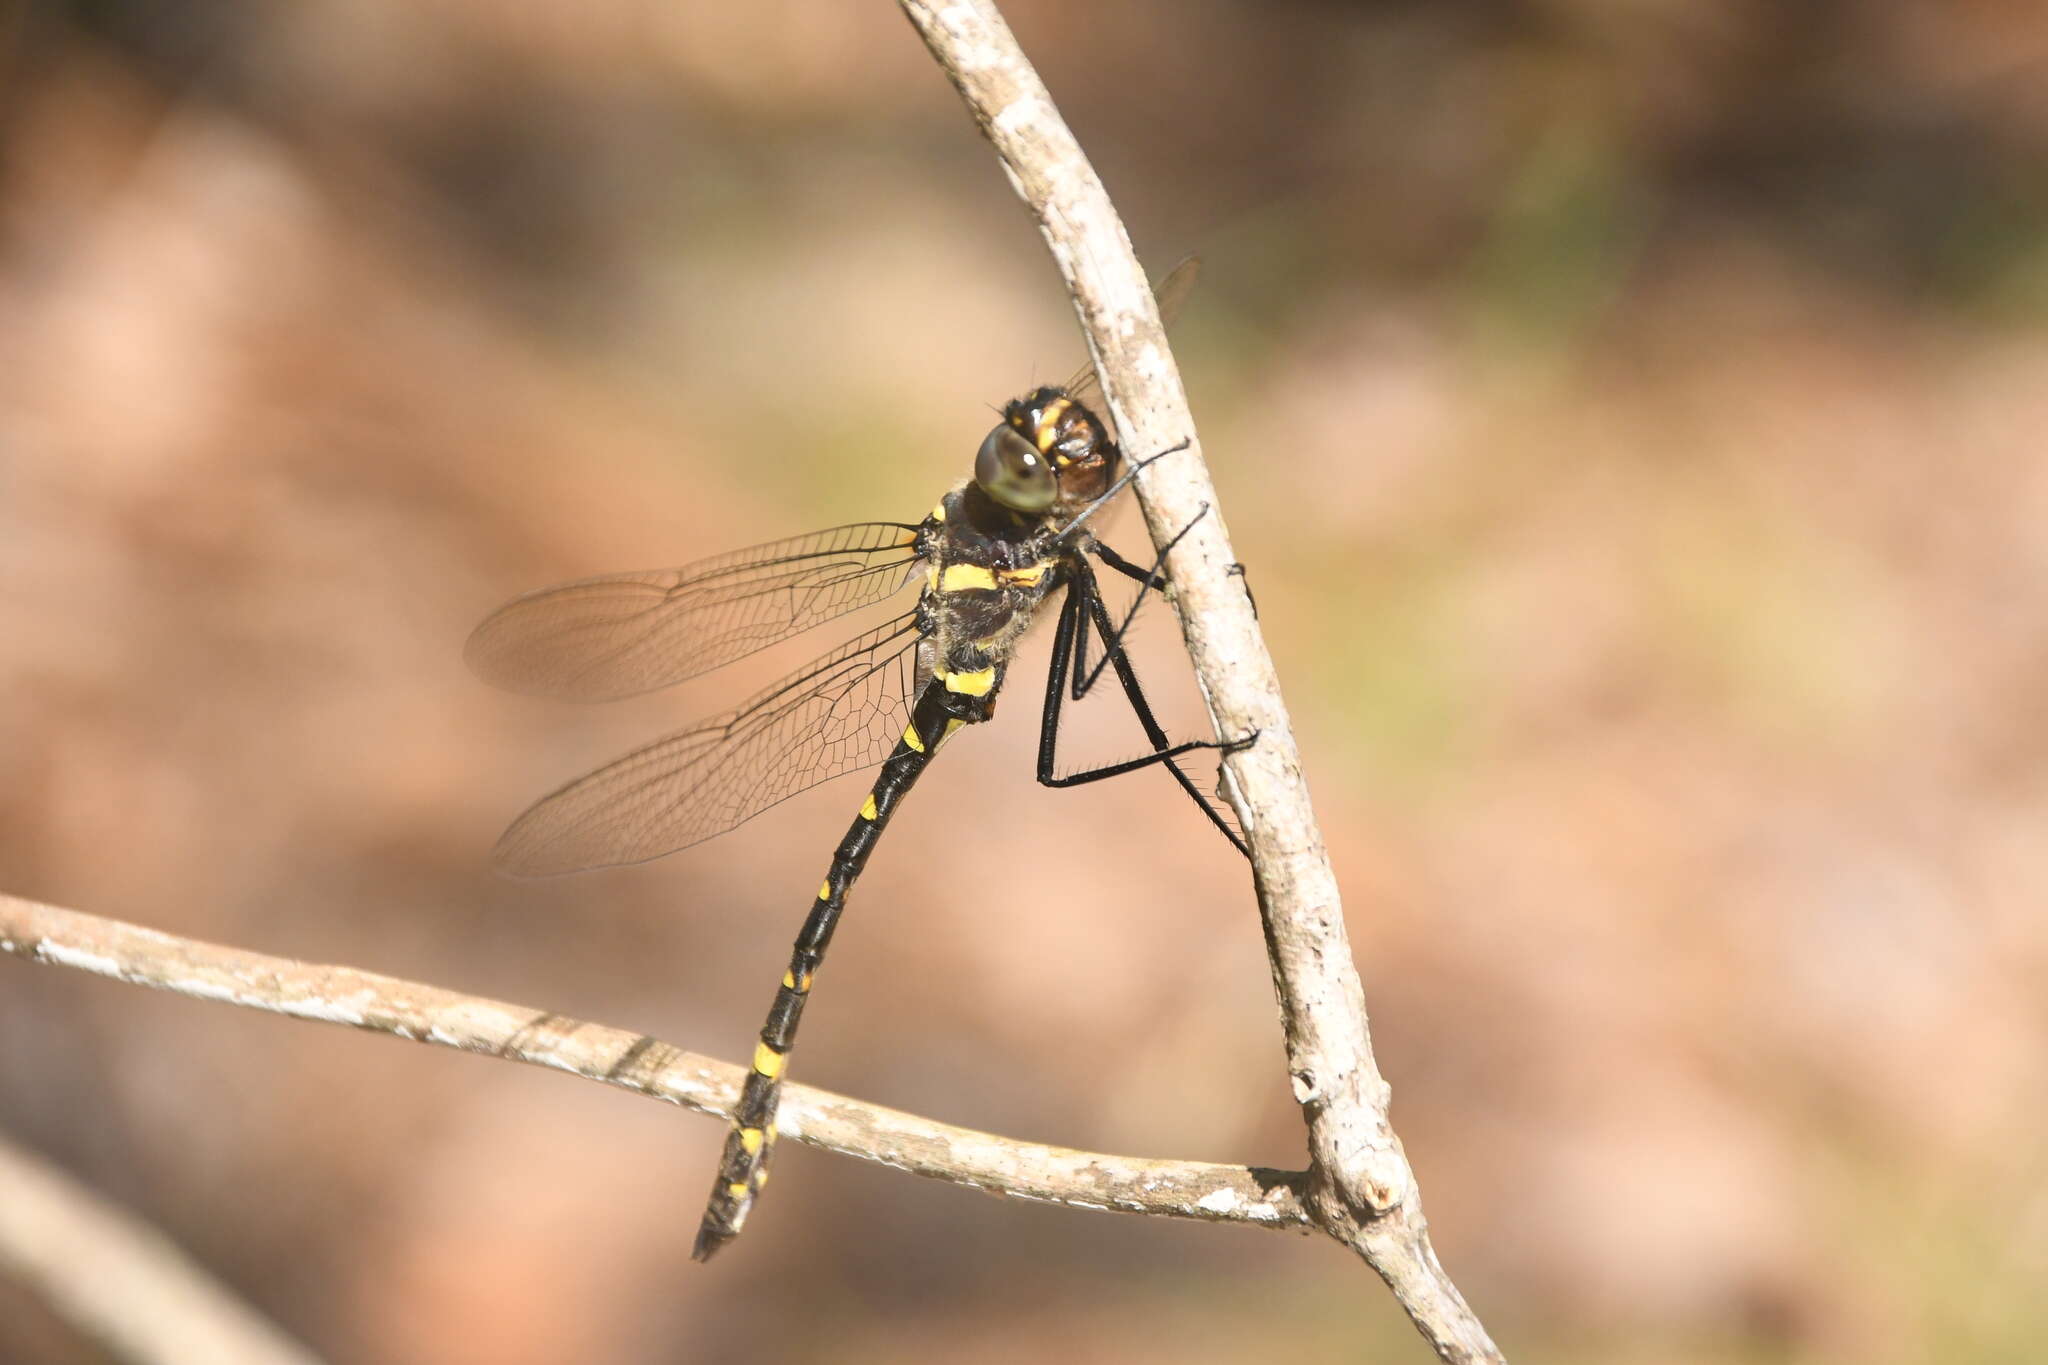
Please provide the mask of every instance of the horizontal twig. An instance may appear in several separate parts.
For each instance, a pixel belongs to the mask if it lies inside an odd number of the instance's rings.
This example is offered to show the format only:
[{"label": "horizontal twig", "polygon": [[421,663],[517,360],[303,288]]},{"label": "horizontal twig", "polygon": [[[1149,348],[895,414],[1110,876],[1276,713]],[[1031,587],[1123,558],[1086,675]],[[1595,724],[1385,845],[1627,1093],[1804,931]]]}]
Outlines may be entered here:
[{"label": "horizontal twig", "polygon": [[[541,1010],[345,967],[308,963],[187,939],[109,919],[0,895],[0,953],[193,997],[549,1067],[729,1120],[745,1069],[638,1034]],[[779,1124],[782,1135],[820,1148],[1005,1196],[1080,1208],[1305,1230],[1301,1173],[1218,1164],[1120,1156],[1031,1143],[942,1123],[793,1083],[784,1091]]]}]

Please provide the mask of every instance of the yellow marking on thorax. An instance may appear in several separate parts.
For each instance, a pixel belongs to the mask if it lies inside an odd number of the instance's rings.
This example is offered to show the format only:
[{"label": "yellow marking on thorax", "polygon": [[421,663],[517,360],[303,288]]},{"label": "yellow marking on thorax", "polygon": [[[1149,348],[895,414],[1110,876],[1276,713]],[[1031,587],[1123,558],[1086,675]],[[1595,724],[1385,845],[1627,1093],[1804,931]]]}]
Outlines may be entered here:
[{"label": "yellow marking on thorax", "polygon": [[945,566],[938,579],[938,589],[943,592],[952,592],[977,589],[994,589],[996,585],[995,576],[988,568],[975,564],[957,563]]},{"label": "yellow marking on thorax", "polygon": [[1073,405],[1071,399],[1063,397],[1051,401],[1043,410],[1034,434],[1035,443],[1041,453],[1049,451],[1057,439],[1057,422]]},{"label": "yellow marking on thorax", "polygon": [[784,1054],[778,1053],[766,1043],[758,1043],[753,1059],[753,1070],[768,1079],[776,1079],[782,1074],[786,1060]]},{"label": "yellow marking on thorax", "polygon": [[992,666],[979,670],[956,672],[939,671],[938,675],[949,691],[970,696],[985,696],[994,689],[996,681],[996,669]]},{"label": "yellow marking on thorax", "polygon": [[1004,586],[1014,586],[1029,587],[1038,585],[1056,565],[1055,560],[1043,560],[1017,569],[1003,571],[1000,577]]},{"label": "yellow marking on thorax", "polygon": [[934,507],[930,515],[931,519],[943,523],[946,519],[946,508],[942,498]]},{"label": "yellow marking on thorax", "polygon": [[914,724],[907,726],[902,738],[903,744],[912,750],[921,753],[925,752],[926,746],[916,732]]},{"label": "yellow marking on thorax", "polygon": [[860,818],[870,821],[878,819],[878,809],[874,794],[870,792],[859,811]]},{"label": "yellow marking on thorax", "polygon": [[928,564],[926,576],[927,580],[927,587],[929,591],[937,591],[939,586],[939,565],[934,562]]},{"label": "yellow marking on thorax", "polygon": [[748,1155],[757,1155],[762,1149],[765,1139],[763,1131],[758,1128],[741,1128],[738,1133],[741,1146]]},{"label": "yellow marking on thorax", "polygon": [[944,732],[940,739],[941,744],[949,738],[959,729],[967,723],[963,718],[948,718]]}]

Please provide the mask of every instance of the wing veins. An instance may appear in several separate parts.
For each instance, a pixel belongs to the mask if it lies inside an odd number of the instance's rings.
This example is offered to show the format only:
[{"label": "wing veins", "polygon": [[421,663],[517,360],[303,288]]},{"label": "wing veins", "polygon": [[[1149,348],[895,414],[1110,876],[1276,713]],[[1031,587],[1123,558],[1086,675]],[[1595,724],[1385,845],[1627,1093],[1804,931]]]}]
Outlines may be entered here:
[{"label": "wing veins", "polygon": [[920,640],[911,614],[853,639],[770,685],[734,709],[639,747],[559,789],[530,808],[506,831],[494,856],[505,869],[534,876],[644,860],[714,837],[802,790],[884,757],[921,679],[910,661]]},{"label": "wing veins", "polygon": [[584,700],[608,700],[653,690],[693,677],[898,591],[910,581],[916,553],[916,528],[900,523],[859,523],[737,551],[674,569],[615,574],[580,580],[516,598],[488,617],[472,634],[466,651],[472,668],[487,679],[512,690]]},{"label": "wing veins", "polygon": [[[698,654],[729,662],[899,590],[902,585],[879,585],[847,606],[816,608],[810,606],[825,590],[870,577],[883,578],[917,561],[916,555],[883,564],[860,567],[836,578],[821,581],[800,591],[795,583],[768,584],[741,596],[724,599],[726,603],[765,597],[784,591],[790,592],[790,606],[779,624],[771,617],[761,621],[738,620],[718,633],[698,636]],[[574,675],[579,681],[602,676],[602,670],[638,649],[653,647],[661,638],[688,633],[691,609],[675,610],[673,596],[660,605],[651,606],[631,619],[652,618],[646,632],[624,641],[605,653],[596,655]],[[582,629],[599,632],[607,628],[605,623],[591,623]],[[711,669],[706,667],[673,680],[679,682]],[[815,610],[815,619],[804,619]],[[741,647],[726,653],[734,644]]]}]

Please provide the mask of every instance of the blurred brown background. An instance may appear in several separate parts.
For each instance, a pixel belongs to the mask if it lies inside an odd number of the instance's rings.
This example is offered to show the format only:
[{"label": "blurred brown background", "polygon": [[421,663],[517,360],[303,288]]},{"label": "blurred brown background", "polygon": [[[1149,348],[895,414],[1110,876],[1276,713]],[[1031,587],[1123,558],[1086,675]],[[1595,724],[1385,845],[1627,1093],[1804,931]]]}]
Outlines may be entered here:
[{"label": "blurred brown background", "polygon": [[[1250,568],[1344,886],[1381,1052],[1443,1256],[1517,1361],[2036,1361],[2048,1352],[2048,929],[2048,16],[2032,1],[1013,2],[1007,9],[1153,262],[1206,256],[1181,355],[1236,544]],[[530,798],[842,635],[834,632],[656,698],[589,710],[495,695],[460,667],[465,631],[504,596],[581,573],[662,565],[843,520],[916,517],[967,468],[992,404],[1075,363],[1079,339],[1040,244],[946,83],[887,3],[497,5],[474,0],[98,3],[0,11],[0,888],[188,935],[432,980],[743,1056],[858,782],[830,785],[696,851],[635,870],[519,885],[488,874],[490,841]],[[146,1216],[263,1310],[338,1362],[1423,1360],[1379,1283],[1321,1241],[1021,1206],[791,1147],[747,1238],[708,1269],[686,1261],[719,1126],[562,1077],[0,962],[0,1129]],[[1065,793],[1033,786],[1030,703],[937,764],[863,880],[807,1026],[798,1077],[946,1120],[1079,1147],[1292,1166],[1303,1153],[1243,867],[1155,774]],[[0,1359],[98,1360],[25,1291],[0,1284]],[[1163,692],[1187,671],[1163,612],[1137,647]],[[1071,755],[1117,757],[1136,741],[1105,724]]]}]

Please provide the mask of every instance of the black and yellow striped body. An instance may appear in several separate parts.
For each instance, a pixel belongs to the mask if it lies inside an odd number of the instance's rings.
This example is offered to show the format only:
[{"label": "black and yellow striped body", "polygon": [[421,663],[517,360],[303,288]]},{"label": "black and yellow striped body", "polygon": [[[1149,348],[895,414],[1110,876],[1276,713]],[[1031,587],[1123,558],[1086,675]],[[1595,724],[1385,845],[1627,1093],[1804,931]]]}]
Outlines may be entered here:
[{"label": "black and yellow striped body", "polygon": [[703,1261],[738,1234],[767,1176],[776,1138],[775,1120],[781,1084],[803,1009],[847,899],[893,811],[953,730],[991,718],[1010,652],[1046,596],[1059,581],[1062,558],[1046,518],[1028,517],[1003,509],[970,482],[949,493],[918,528],[918,544],[927,564],[926,584],[919,603],[920,669],[928,677],[913,706],[908,724],[834,854],[793,948],[791,959],[762,1028],[692,1255]]},{"label": "black and yellow striped body", "polygon": [[[732,708],[640,746],[539,800],[508,827],[493,857],[502,869],[529,877],[644,861],[710,839],[814,784],[880,763],[869,794],[833,854],[760,1034],[693,1253],[702,1261],[738,1235],[767,1177],[775,1145],[779,1093],[804,1007],[850,893],[894,811],[954,729],[991,719],[1015,645],[1052,594],[1063,591],[1041,710],[1037,781],[1049,787],[1072,786],[1162,765],[1241,852],[1247,845],[1175,761],[1196,749],[1232,749],[1213,740],[1169,741],[1153,715],[1120,644],[1137,604],[1117,627],[1098,592],[1089,556],[1140,583],[1139,598],[1163,585],[1164,550],[1149,569],[1121,559],[1083,527],[1136,474],[1083,398],[1092,381],[1085,374],[1066,387],[1040,387],[1008,404],[976,453],[973,477],[948,493],[922,522],[857,522],[661,570],[601,575],[513,598],[473,631],[465,653],[479,673],[512,689],[589,701],[628,697],[683,681],[894,595],[923,574],[916,606],[828,650]],[[1061,774],[1054,748],[1063,697],[1077,701],[1111,668],[1151,747],[1136,759]],[[1086,658],[1091,633],[1104,651],[1091,669]]]}]

